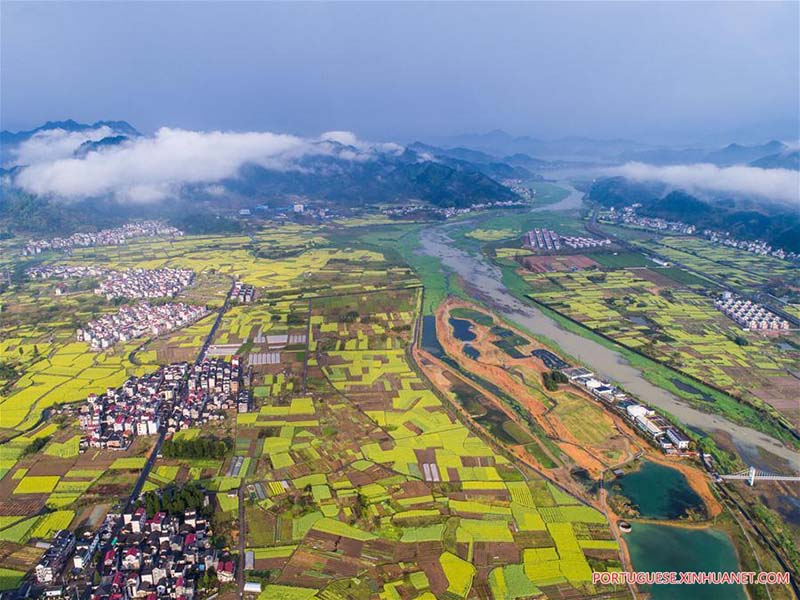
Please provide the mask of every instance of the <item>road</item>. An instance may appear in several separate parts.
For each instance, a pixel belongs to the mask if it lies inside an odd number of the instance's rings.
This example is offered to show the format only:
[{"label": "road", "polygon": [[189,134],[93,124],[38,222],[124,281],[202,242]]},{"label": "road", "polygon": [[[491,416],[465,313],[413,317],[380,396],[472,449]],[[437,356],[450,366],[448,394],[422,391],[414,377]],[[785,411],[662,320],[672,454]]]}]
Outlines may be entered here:
[{"label": "road", "polygon": [[[162,423],[157,440],[142,470],[125,507],[126,511],[136,501],[153,466],[157,458],[167,433],[165,424]],[[227,310],[229,305],[230,291],[222,307],[219,309],[217,317],[205,340],[195,360],[195,364],[199,364],[203,359],[212,340],[218,328],[224,314]],[[187,393],[185,381],[180,392],[181,399],[185,397]]]},{"label": "road", "polygon": [[238,547],[239,551],[239,567],[237,575],[237,581],[239,592],[239,597],[242,598],[244,594],[244,586],[245,582],[244,575],[245,570],[246,534],[245,502],[244,490],[245,484],[243,483],[239,486],[238,494],[239,508],[238,506],[239,522]]}]

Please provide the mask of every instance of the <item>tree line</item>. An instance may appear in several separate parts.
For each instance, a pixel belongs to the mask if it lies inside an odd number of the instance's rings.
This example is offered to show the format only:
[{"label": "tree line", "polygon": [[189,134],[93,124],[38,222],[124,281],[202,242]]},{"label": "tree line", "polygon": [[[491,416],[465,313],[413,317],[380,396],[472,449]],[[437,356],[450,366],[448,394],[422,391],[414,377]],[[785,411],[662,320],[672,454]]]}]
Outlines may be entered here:
[{"label": "tree line", "polygon": [[144,506],[149,518],[159,512],[165,512],[170,515],[181,516],[188,510],[194,509],[200,514],[207,516],[209,511],[205,501],[206,495],[201,486],[195,482],[190,482],[180,486],[173,484],[161,490],[146,491],[139,503]]},{"label": "tree line", "polygon": [[200,459],[211,458],[216,459],[225,457],[233,447],[232,441],[229,438],[221,439],[209,436],[203,436],[193,439],[171,439],[164,442],[161,452],[165,458],[179,458]]}]

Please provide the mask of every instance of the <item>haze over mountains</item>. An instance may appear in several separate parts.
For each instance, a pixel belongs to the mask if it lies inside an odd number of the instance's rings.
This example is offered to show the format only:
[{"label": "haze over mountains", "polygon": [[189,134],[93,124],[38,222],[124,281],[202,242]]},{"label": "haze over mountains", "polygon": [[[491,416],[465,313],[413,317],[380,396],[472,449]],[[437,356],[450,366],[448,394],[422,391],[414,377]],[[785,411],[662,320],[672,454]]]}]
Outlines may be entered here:
[{"label": "haze over mountains", "polygon": [[51,122],[23,132],[1,132],[4,189],[56,200],[112,199],[116,201],[146,203],[181,197],[221,202],[225,196],[253,199],[305,197],[354,205],[422,199],[438,206],[466,206],[480,202],[517,200],[508,180],[529,182],[560,177],[563,171],[581,172],[594,179],[621,175],[631,180],[660,182],[670,188],[735,197],[750,196],[785,203],[798,201],[798,150],[775,139],[760,145],[731,144],[718,148],[663,148],[623,139],[604,140],[570,137],[547,141],[527,136],[515,137],[500,130],[478,135],[461,135],[440,146],[420,141],[403,146],[390,142],[365,142],[349,132],[328,132],[314,138],[264,132],[206,132],[161,128],[153,135],[144,135],[128,122],[104,120],[89,124],[68,120]]}]

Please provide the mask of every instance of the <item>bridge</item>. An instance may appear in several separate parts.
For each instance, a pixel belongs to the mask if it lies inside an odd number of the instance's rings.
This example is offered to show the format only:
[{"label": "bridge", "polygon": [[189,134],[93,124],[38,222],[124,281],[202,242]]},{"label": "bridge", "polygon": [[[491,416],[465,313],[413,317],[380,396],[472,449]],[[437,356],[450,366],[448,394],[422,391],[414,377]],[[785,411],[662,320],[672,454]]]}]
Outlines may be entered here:
[{"label": "bridge", "polygon": [[754,485],[755,481],[759,480],[770,481],[793,481],[800,482],[800,476],[794,476],[778,475],[758,470],[754,467],[749,467],[751,468],[736,473],[724,475],[720,475],[721,479],[726,480],[746,480],[750,486]]}]

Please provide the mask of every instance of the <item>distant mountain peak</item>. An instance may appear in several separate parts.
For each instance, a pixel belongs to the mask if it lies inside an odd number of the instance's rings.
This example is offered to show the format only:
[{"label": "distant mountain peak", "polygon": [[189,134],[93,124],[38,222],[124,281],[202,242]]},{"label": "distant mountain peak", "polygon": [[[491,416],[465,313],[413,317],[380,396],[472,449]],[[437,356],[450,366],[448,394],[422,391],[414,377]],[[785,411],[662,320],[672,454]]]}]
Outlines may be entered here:
[{"label": "distant mountain peak", "polygon": [[36,133],[42,131],[60,130],[75,132],[97,129],[104,126],[110,128],[117,134],[137,136],[142,135],[129,123],[122,120],[105,120],[97,121],[92,124],[81,123],[71,119],[64,120],[48,121],[42,125],[30,130],[20,131],[14,132],[6,130],[0,132],[4,141],[8,138],[12,141],[19,141],[27,139]]}]

